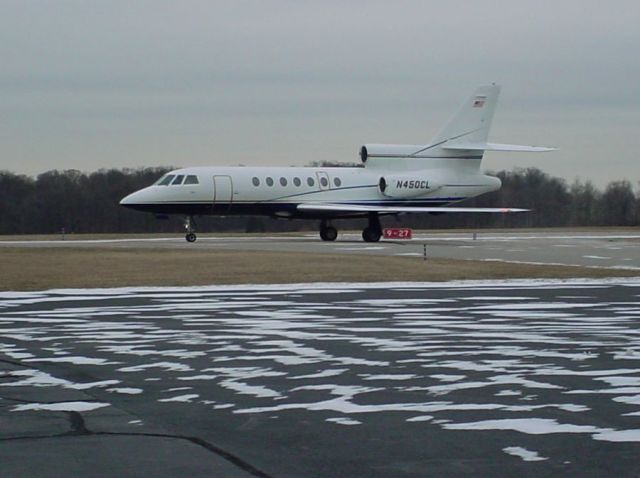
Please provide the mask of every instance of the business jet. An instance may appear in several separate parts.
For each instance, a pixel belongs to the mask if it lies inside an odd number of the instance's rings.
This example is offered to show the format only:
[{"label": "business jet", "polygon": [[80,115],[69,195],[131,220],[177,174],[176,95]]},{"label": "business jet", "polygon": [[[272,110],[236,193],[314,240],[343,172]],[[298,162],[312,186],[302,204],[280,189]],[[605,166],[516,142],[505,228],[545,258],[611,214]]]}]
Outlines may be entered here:
[{"label": "business jet", "polygon": [[335,241],[339,232],[330,221],[341,218],[365,218],[369,221],[361,234],[365,242],[380,241],[382,231],[379,216],[413,213],[512,213],[528,211],[520,208],[475,208],[457,206],[464,200],[500,189],[501,179],[482,174],[479,170],[484,151],[543,152],[556,148],[489,143],[487,139],[500,91],[498,84],[478,87],[450,121],[430,143],[416,145],[366,144],[359,149],[363,167],[193,167],[174,170],[160,178],[155,184],[126,196],[119,204],[128,208],[163,215],[177,214],[185,216],[186,241],[196,241],[194,217],[208,215],[263,215],[280,218],[314,219],[320,221],[320,238],[325,241]]}]

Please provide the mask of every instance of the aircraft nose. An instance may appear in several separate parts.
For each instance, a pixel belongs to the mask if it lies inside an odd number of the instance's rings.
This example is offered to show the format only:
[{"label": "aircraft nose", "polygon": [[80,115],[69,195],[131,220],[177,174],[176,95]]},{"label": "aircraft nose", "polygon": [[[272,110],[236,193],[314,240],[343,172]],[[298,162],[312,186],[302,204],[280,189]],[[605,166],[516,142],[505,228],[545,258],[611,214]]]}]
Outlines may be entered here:
[{"label": "aircraft nose", "polygon": [[158,199],[157,194],[153,187],[148,187],[143,189],[136,191],[121,199],[119,204],[124,207],[138,211],[149,212],[156,212]]},{"label": "aircraft nose", "polygon": [[133,202],[133,198],[135,195],[135,193],[133,193],[126,196],[120,200],[119,204],[123,206],[128,206],[132,204]]},{"label": "aircraft nose", "polygon": [[140,204],[141,202],[141,190],[132,193],[128,195],[121,199],[119,204],[126,207],[135,207],[135,206]]}]

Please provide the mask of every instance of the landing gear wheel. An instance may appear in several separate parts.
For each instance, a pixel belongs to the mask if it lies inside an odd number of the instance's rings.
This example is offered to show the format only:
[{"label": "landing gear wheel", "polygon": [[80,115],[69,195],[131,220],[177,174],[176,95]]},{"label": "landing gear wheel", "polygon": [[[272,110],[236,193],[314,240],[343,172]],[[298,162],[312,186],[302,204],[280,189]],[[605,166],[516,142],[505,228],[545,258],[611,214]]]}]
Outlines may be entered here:
[{"label": "landing gear wheel", "polygon": [[195,221],[193,217],[194,216],[187,216],[185,219],[184,225],[186,232],[186,234],[185,238],[187,242],[192,243],[196,241],[195,226]]},{"label": "landing gear wheel", "polygon": [[320,236],[323,241],[335,241],[337,237],[338,234],[337,229],[331,226],[328,226],[326,227],[321,228],[320,232]]},{"label": "landing gear wheel", "polygon": [[363,230],[362,235],[364,241],[367,242],[377,242],[380,240],[381,236],[382,235],[380,230],[375,229],[368,227]]},{"label": "landing gear wheel", "polygon": [[380,223],[378,214],[375,212],[373,212],[368,214],[368,226],[363,230],[362,235],[364,242],[378,242],[382,235],[382,228]]}]

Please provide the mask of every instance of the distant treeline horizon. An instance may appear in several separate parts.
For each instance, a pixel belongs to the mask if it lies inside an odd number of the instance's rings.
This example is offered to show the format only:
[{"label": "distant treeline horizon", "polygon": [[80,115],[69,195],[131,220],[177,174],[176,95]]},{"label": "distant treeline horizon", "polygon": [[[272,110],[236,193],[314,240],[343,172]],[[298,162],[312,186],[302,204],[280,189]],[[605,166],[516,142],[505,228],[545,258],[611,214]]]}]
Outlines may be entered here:
[{"label": "distant treeline horizon", "polygon": [[[167,167],[133,169],[104,169],[86,174],[76,170],[48,171],[34,177],[0,170],[0,234],[106,233],[128,233],[183,232],[182,217],[177,216],[161,221],[151,214],[132,211],[119,206],[119,201],[128,194],[149,185],[173,168]],[[502,179],[502,189],[464,202],[469,207],[519,207],[533,209],[530,213],[514,214],[414,214],[382,218],[383,226],[402,226],[418,228],[572,227],[587,226],[640,226],[640,189],[635,190],[630,179],[614,180],[601,190],[590,181],[575,180],[570,183],[561,178],[551,176],[537,168],[518,169],[510,171],[486,172]],[[317,221],[287,220],[255,216],[197,217],[199,232],[223,231],[268,232],[306,230],[317,230]],[[358,229],[363,227],[364,220],[338,220],[335,225],[340,229]],[[313,166],[355,166],[326,162]]]}]

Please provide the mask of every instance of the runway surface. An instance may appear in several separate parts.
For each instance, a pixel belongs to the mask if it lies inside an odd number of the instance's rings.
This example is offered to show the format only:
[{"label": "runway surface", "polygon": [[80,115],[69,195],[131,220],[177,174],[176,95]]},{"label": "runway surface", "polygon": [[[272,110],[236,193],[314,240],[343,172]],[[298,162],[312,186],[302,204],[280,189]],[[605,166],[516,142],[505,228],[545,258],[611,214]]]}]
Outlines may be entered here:
[{"label": "runway surface", "polygon": [[512,476],[638,477],[640,465],[640,280],[608,280],[355,284],[70,290],[0,294],[0,477],[111,476],[340,477]]},{"label": "runway surface", "polygon": [[297,236],[283,235],[199,235],[196,243],[190,244],[182,238],[126,239],[101,240],[13,241],[0,241],[0,247],[77,247],[178,248],[251,250],[285,252],[298,252],[389,255],[396,256],[422,256],[426,244],[428,257],[516,262],[535,264],[553,264],[632,269],[640,270],[640,232],[623,231],[599,232],[512,232],[508,233],[486,231],[475,234],[475,240],[473,233],[419,233],[410,241],[382,241],[378,243],[364,243],[359,234],[342,232],[336,242],[322,242],[315,233]]}]

